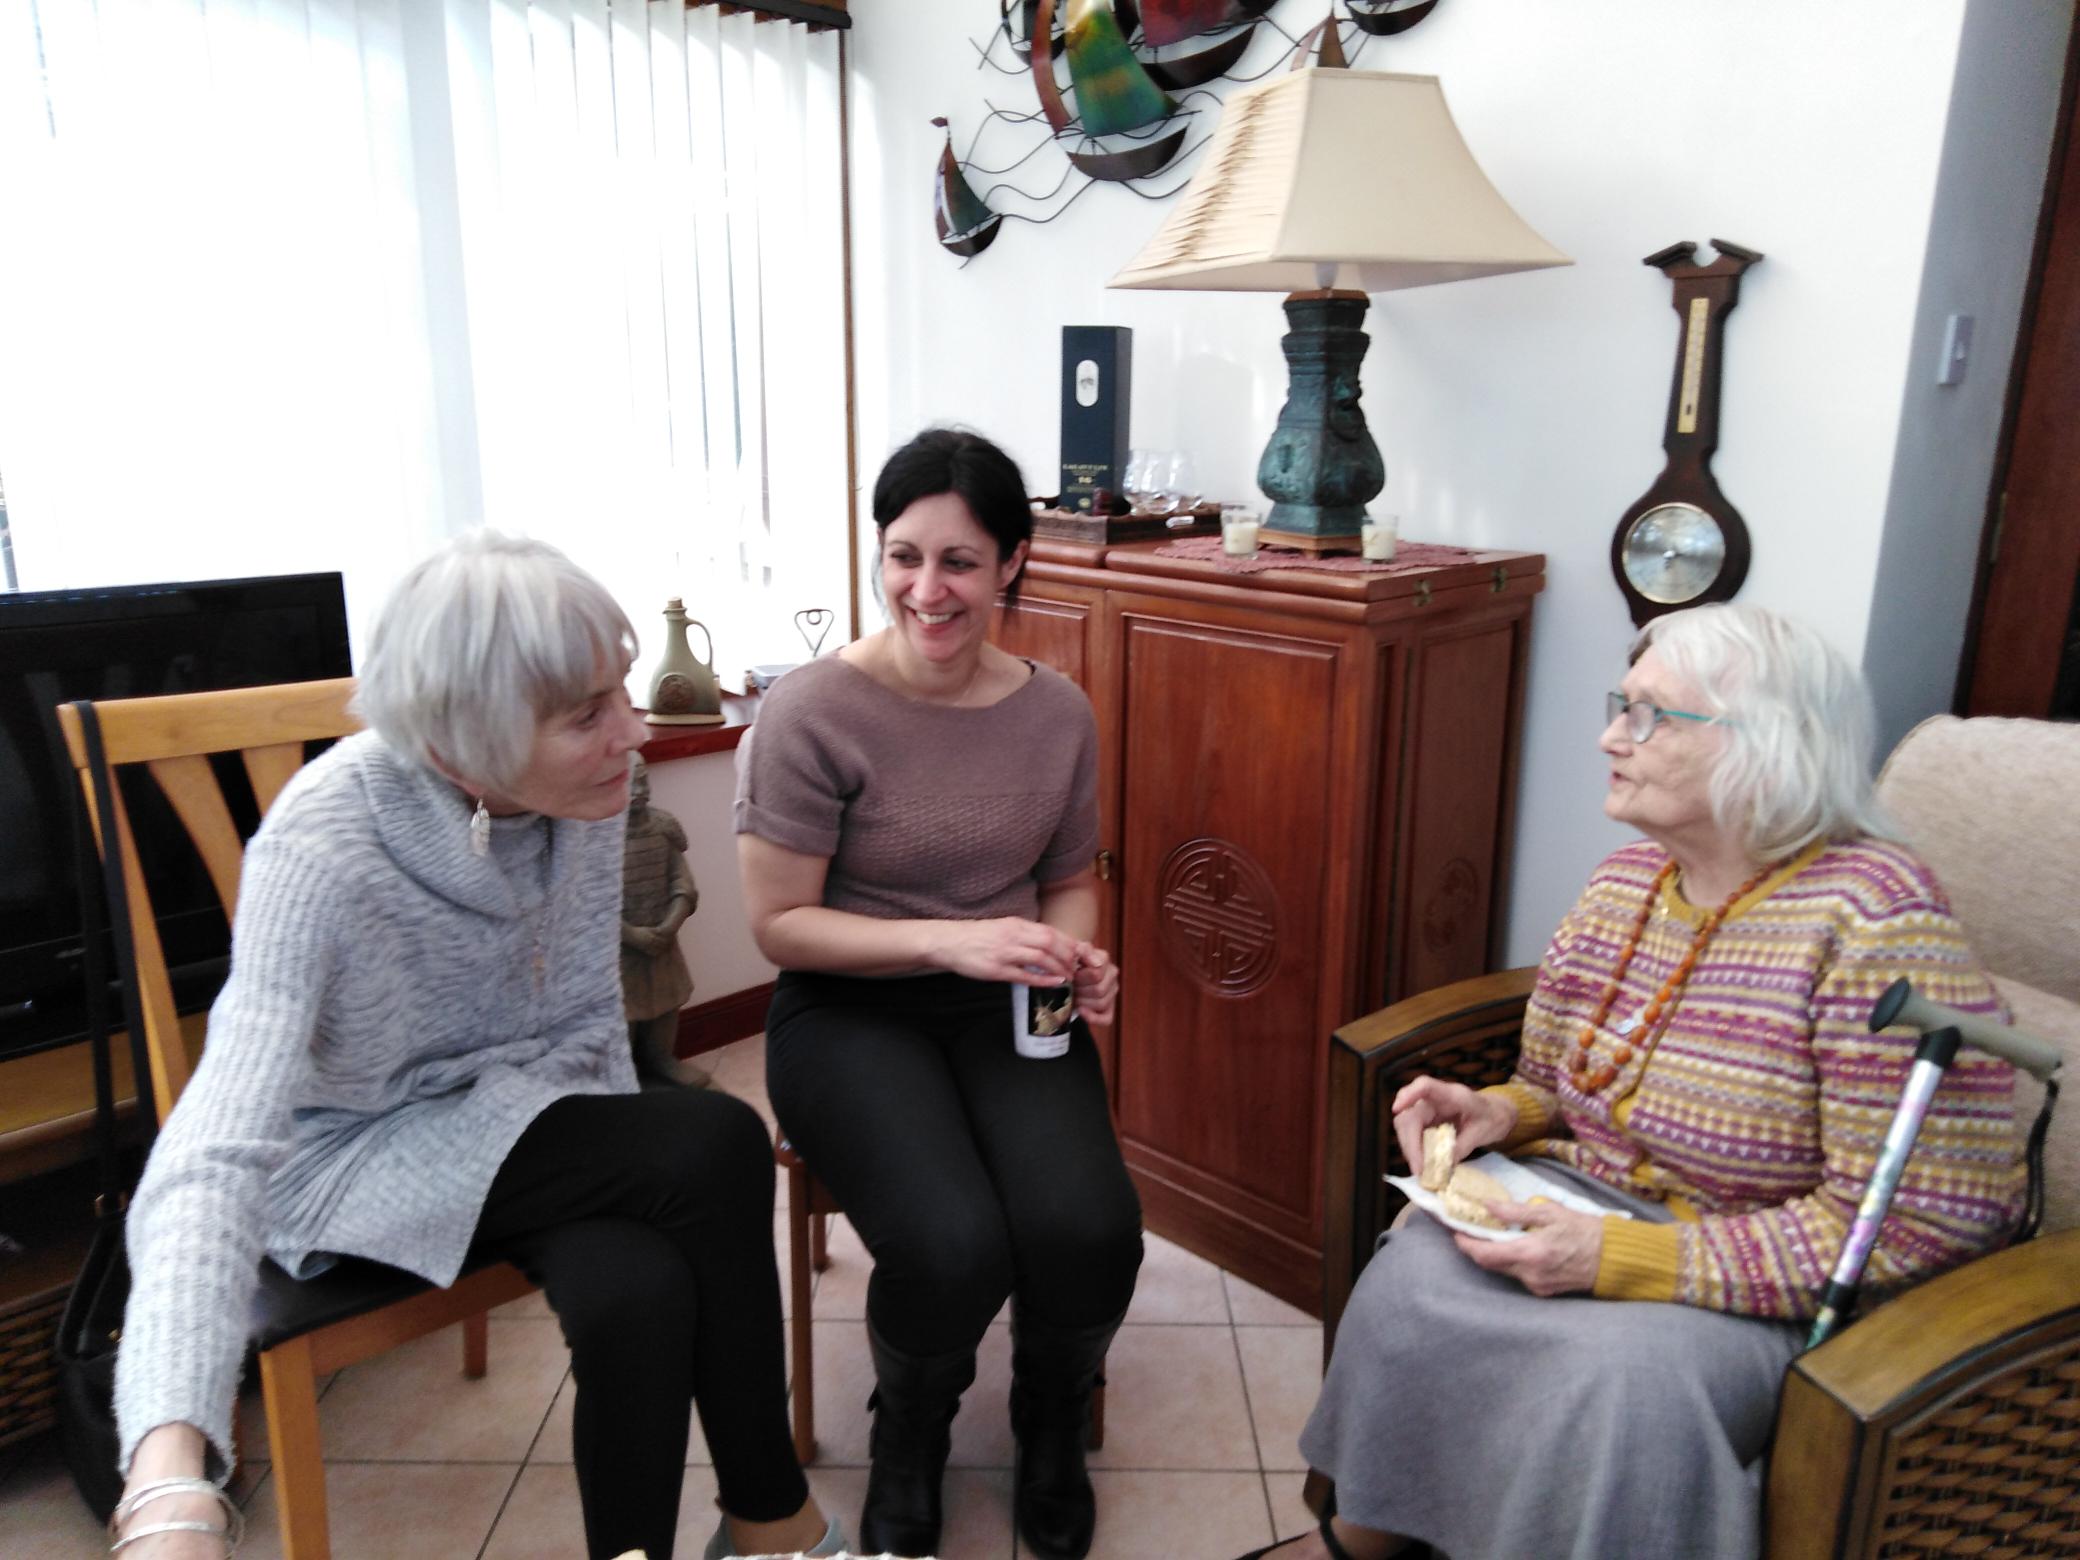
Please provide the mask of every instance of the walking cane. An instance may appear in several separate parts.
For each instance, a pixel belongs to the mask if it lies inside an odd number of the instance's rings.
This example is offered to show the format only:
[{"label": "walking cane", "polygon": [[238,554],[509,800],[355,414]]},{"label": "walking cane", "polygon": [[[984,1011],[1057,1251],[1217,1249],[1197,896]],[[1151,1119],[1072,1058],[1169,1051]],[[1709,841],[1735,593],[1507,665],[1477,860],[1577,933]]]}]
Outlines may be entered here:
[{"label": "walking cane", "polygon": [[[2047,1098],[2030,1138],[2031,1207],[2041,1198],[2041,1146],[2057,1094],[2063,1058],[2057,1046],[2046,1040],[1914,995],[1910,982],[1901,978],[1887,988],[1872,1009],[1867,1025],[1873,1033],[1900,1023],[1923,1031],[1904,1091],[1857,1213],[1825,1290],[1806,1347],[1815,1348],[1840,1328],[1855,1306],[1861,1277],[1931,1100],[1962,1042],[2004,1058],[2044,1082]],[[2034,1227],[2034,1214],[2025,1218],[2024,1230]]]}]

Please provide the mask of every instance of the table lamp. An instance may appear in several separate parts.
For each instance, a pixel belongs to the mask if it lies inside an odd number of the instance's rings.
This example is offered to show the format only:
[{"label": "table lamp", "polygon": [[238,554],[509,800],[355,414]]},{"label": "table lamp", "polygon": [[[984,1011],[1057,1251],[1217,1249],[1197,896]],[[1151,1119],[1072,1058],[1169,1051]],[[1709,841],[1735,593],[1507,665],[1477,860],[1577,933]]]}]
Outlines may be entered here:
[{"label": "table lamp", "polygon": [[1262,539],[1315,552],[1356,550],[1367,502],[1384,487],[1385,469],[1359,406],[1367,294],[1573,263],[1525,224],[1493,188],[1461,138],[1435,77],[1311,65],[1231,94],[1203,162],[1163,225],[1108,285],[1117,288],[1286,292],[1288,396],[1258,468],[1259,485],[1274,501]]}]

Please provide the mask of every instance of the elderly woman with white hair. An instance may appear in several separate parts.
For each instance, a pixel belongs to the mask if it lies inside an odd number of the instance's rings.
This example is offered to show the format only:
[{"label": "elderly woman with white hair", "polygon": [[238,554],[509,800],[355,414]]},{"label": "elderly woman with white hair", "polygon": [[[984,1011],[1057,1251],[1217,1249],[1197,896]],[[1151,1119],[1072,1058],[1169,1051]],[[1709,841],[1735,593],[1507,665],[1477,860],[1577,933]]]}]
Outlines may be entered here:
[{"label": "elderly woman with white hair", "polygon": [[116,1521],[125,1557],[218,1560],[228,1550],[220,1499],[202,1476],[225,1472],[249,1305],[263,1258],[307,1276],[344,1257],[374,1260],[447,1284],[473,1252],[510,1259],[540,1283],[572,1349],[574,1458],[590,1555],[672,1554],[692,1406],[701,1414],[726,1515],[707,1554],[842,1550],[843,1536],[812,1502],[788,1437],[768,1139],[752,1109],[716,1091],[638,1092],[622,1012],[618,962],[624,824],[631,756],[645,735],[622,686],[637,646],[627,619],[601,586],[550,547],[479,531],[420,564],[392,594],[363,659],[358,704],[371,729],[342,741],[295,776],[247,849],[230,976],[211,1014],[203,1060],[157,1141],[127,1223],[134,1278],[118,1363],[117,1412],[129,1484]]},{"label": "elderly woman with white hair", "polygon": [[[1425,1128],[1453,1126],[1452,1158],[1500,1149],[1596,1208],[1487,1200],[1487,1216],[1524,1234],[1484,1241],[1418,1216],[1385,1239],[1352,1294],[1301,1450],[1335,1482],[1335,1509],[1315,1531],[1257,1554],[1288,1560],[1380,1560],[1419,1540],[1458,1560],[1492,1557],[1737,1557],[1758,1551],[1760,1473],[1785,1367],[1799,1351],[1913,1059],[1913,1036],[1865,1029],[1874,999],[1896,978],[1965,1011],[1998,1013],[1998,1001],[1926,865],[1887,833],[1870,794],[1872,719],[1860,678],[1819,636],[1758,608],[1712,605],[1652,623],[1606,710],[1607,815],[1645,835],[1604,861],[1548,946],[1529,1002],[1515,1076],[1482,1092],[1429,1076],[1410,1083],[1393,1102],[1395,1133],[1411,1164],[1423,1164]],[[2000,1244],[2020,1215],[2024,1182],[2011,1137],[2013,1076],[2006,1063],[1966,1051],[1935,1098],[1864,1278],[1879,1297]]]}]

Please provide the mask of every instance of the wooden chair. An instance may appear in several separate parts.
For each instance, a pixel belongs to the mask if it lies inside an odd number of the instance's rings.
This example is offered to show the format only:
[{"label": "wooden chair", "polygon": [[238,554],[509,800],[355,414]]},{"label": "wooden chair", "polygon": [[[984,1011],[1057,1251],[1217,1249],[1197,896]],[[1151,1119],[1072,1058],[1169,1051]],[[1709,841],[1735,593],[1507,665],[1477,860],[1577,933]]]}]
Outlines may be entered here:
[{"label": "wooden chair", "polygon": [[[505,1263],[478,1264],[444,1290],[381,1264],[347,1260],[316,1279],[297,1281],[271,1262],[263,1263],[252,1341],[258,1355],[276,1483],[282,1551],[287,1560],[329,1560],[329,1533],[317,1407],[317,1379],[453,1323],[462,1323],[464,1375],[480,1378],[487,1369],[489,1308],[532,1292],[533,1284]],[[351,678],[213,693],[101,702],[94,705],[112,781],[126,770],[143,769],[164,793],[203,860],[228,921],[234,912],[244,848],[211,756],[236,754],[262,815],[305,760],[306,744],[347,735],[359,727],[347,711]],[[151,1099],[163,1123],[192,1073],[195,1059],[182,1035],[147,881],[120,788],[111,783],[112,811],[128,901],[128,926],[149,1057]],[[58,711],[70,758],[83,786],[97,846],[108,852],[111,832],[95,805],[82,724],[68,705]]]},{"label": "wooden chair", "polygon": [[[791,1382],[794,1444],[798,1461],[807,1467],[817,1456],[814,1428],[813,1339],[811,1320],[811,1289],[814,1273],[828,1269],[828,1218],[843,1211],[833,1195],[780,1134],[775,1135],[775,1162],[787,1180],[789,1217]],[[1091,1450],[1101,1449],[1104,1440],[1105,1388],[1102,1380],[1093,1394],[1088,1445]]]},{"label": "wooden chair", "polygon": [[[1764,1503],[1768,1553],[1777,1560],[1811,1557],[2080,1555],[2080,1113],[2068,1102],[2047,1152],[2047,1202],[2041,1237],[1956,1268],[1883,1304],[1790,1366],[1780,1402]],[[1938,717],[1909,732],[1880,775],[1879,797],[1938,875],[2021,1028],[2055,1039],[2080,1064],[2080,783],[2080,726],[2033,721]],[[1325,1356],[1357,1275],[1405,1201],[1380,1178],[1406,1172],[1390,1123],[1392,1099],[1405,1083],[1426,1072],[1481,1088],[1510,1074],[1534,970],[1516,969],[1450,985],[1390,1006],[1338,1029],[1331,1043],[1326,1149]],[[2027,1128],[2042,1091],[2024,1076],[2017,1110]]]}]

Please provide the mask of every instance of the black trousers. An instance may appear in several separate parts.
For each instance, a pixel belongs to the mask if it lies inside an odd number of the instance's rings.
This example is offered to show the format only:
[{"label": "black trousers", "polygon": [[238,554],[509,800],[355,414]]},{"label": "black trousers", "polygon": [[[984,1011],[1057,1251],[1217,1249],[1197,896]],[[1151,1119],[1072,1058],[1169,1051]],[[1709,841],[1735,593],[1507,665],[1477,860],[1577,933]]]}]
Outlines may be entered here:
[{"label": "black trousers", "polygon": [[494,1181],[477,1228],[478,1246],[511,1260],[542,1287],[573,1353],[575,1459],[589,1554],[602,1560],[639,1548],[656,1560],[672,1553],[689,1432],[689,1404],[699,1409],[725,1510],[746,1520],[776,1520],[800,1510],[809,1494],[792,1449],[787,1416],[779,1285],[773,1249],[773,1161],[767,1129],[749,1105],[719,1092],[674,1090],[630,1095],[565,1097],[546,1108],[517,1140]]},{"label": "black trousers", "polygon": [[975,1346],[1008,1295],[1036,1322],[1072,1329],[1094,1326],[1117,1317],[1130,1301],[1142,1253],[1140,1206],[1110,1122],[1105,1085],[1094,1044],[1079,1020],[1066,1056],[1044,1060],[1021,1059],[1014,1051],[1008,987],[948,974],[886,980],[785,972],[780,977],[768,1019],[767,1082],[776,1115],[793,1145],[835,1195],[875,1260],[866,1308],[876,1333],[897,1350],[924,1358]]}]

